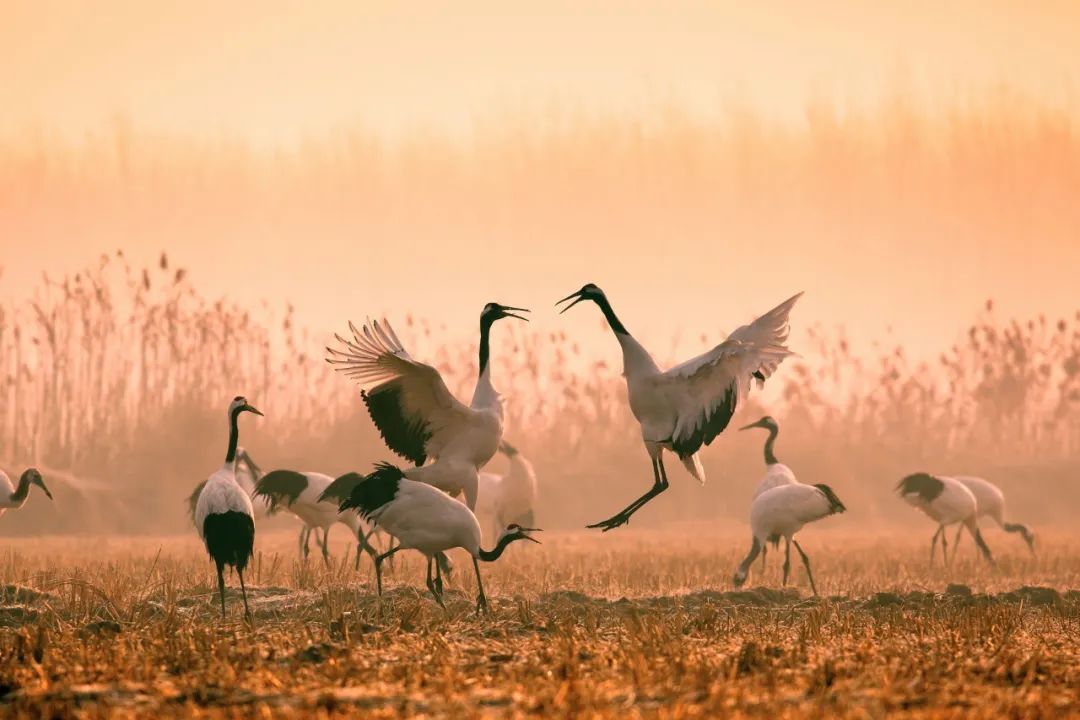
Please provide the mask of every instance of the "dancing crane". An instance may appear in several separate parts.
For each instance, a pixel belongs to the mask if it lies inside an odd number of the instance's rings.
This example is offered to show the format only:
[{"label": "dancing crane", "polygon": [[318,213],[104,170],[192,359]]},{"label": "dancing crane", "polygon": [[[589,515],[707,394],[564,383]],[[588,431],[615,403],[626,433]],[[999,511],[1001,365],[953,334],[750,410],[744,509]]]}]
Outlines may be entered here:
[{"label": "dancing crane", "polygon": [[752,378],[763,383],[791,353],[785,345],[789,332],[789,312],[802,293],[795,295],[748,325],[739,327],[714,349],[663,372],[642,345],[632,337],[615,314],[604,292],[594,284],[588,284],[557,303],[572,301],[562,312],[585,300],[593,301],[600,309],[621,346],[630,407],[641,428],[642,438],[653,465],[654,485],[648,492],[608,519],[588,526],[608,531],[627,523],[633,514],[669,486],[663,459],[663,449],[675,453],[690,473],[703,485],[706,477],[698,455],[701,445],[709,445],[727,426],[741,397],[748,393]]},{"label": "dancing crane", "polygon": [[[429,484],[453,495],[463,493],[469,509],[475,509],[479,471],[497,451],[502,435],[503,414],[501,401],[491,382],[489,338],[491,326],[499,319],[510,317],[527,320],[514,312],[529,312],[523,309],[488,302],[480,316],[479,374],[471,403],[467,406],[454,397],[436,368],[411,358],[387,321],[368,321],[360,331],[350,322],[351,340],[335,335],[342,349],[328,348],[328,362],[362,386],[362,397],[372,419],[389,449],[413,463],[414,467],[403,471],[407,478]],[[425,466],[427,458],[435,461]]]},{"label": "dancing crane", "polygon": [[[986,516],[992,519],[1007,532],[1020,534],[1027,545],[1031,554],[1035,554],[1035,541],[1034,534],[1023,524],[1005,521],[1005,500],[1004,493],[994,484],[980,477],[968,476],[955,476],[955,479],[967,487],[975,497],[978,517]],[[959,526],[957,530],[954,546],[953,557],[955,558],[963,526]]]},{"label": "dancing crane", "polygon": [[993,566],[994,562],[990,551],[982,537],[976,521],[978,508],[975,496],[964,484],[953,477],[932,475],[924,472],[919,472],[904,477],[896,487],[903,499],[911,505],[921,510],[939,525],[932,539],[930,553],[930,562],[932,566],[938,538],[941,537],[943,561],[947,566],[949,560],[947,551],[946,526],[958,523],[968,529],[986,561]]},{"label": "dancing crane", "polygon": [[243,396],[238,396],[230,403],[228,414],[230,432],[226,458],[222,467],[209,476],[197,500],[195,514],[195,524],[216,567],[222,616],[225,617],[225,587],[223,571],[226,564],[236,569],[239,577],[246,617],[250,617],[243,577],[243,572],[253,554],[254,532],[254,514],[250,496],[237,483],[235,465],[238,436],[238,416],[246,411],[261,416],[261,412],[249,404]]},{"label": "dancing crane", "polygon": [[804,564],[813,593],[817,592],[808,557],[793,536],[805,525],[833,514],[845,512],[846,508],[829,486],[824,484],[806,485],[797,483],[777,486],[762,493],[755,498],[751,507],[752,544],[749,552],[736,571],[733,581],[736,587],[741,587],[747,578],[750,568],[758,553],[763,550],[767,541],[777,543],[780,537],[785,538],[785,560],[783,568],[783,585],[787,583],[790,567],[790,547],[794,544]]},{"label": "dancing crane", "polygon": [[21,474],[17,487],[13,485],[9,477],[4,471],[0,469],[0,516],[7,511],[21,508],[27,500],[30,486],[34,485],[40,488],[51,501],[53,496],[46,486],[39,471],[34,468],[29,468]]},{"label": "dancing crane", "polygon": [[378,593],[382,594],[381,563],[402,549],[415,549],[427,557],[427,587],[439,605],[444,607],[441,573],[437,568],[433,578],[432,567],[435,556],[454,548],[462,548],[472,556],[478,589],[477,613],[488,608],[480,573],[479,561],[492,562],[498,559],[510,543],[519,540],[539,541],[527,534],[540,530],[511,524],[503,531],[492,551],[480,548],[481,532],[477,518],[468,507],[428,484],[409,479],[402,470],[388,463],[378,463],[374,471],[354,487],[349,498],[341,502],[340,510],[357,509],[365,517],[399,540],[399,545],[376,557],[375,562]]}]

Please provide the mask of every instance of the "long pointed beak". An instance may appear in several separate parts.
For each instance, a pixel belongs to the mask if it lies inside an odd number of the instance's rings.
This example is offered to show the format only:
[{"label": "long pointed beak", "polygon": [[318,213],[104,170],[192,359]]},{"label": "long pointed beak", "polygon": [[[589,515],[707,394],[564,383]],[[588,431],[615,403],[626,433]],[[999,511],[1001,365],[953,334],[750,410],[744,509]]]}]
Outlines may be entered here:
[{"label": "long pointed beak", "polygon": [[529,318],[514,314],[514,312],[509,312],[507,311],[526,312],[532,312],[528,309],[507,306],[503,306],[503,312],[504,316],[523,320],[528,322]]},{"label": "long pointed beak", "polygon": [[542,532],[543,530],[539,528],[520,527],[519,529],[524,532]]},{"label": "long pointed beak", "polygon": [[749,429],[761,427],[761,425],[757,422],[743,426],[738,429],[742,431]]},{"label": "long pointed beak", "polygon": [[261,416],[265,415],[255,407],[249,405],[245,405],[244,410],[255,414]]},{"label": "long pointed beak", "polygon": [[542,544],[540,541],[528,535],[523,535],[522,537],[527,540],[531,541],[537,544]]},{"label": "long pointed beak", "polygon": [[574,301],[559,311],[561,315],[578,303],[585,299],[580,293],[580,291],[577,291],[560,300],[555,303],[556,307],[562,303],[566,302],[573,299]]},{"label": "long pointed beak", "polygon": [[53,500],[53,497],[51,493],[45,485],[43,481],[39,485],[43,491],[47,496],[50,500]]}]

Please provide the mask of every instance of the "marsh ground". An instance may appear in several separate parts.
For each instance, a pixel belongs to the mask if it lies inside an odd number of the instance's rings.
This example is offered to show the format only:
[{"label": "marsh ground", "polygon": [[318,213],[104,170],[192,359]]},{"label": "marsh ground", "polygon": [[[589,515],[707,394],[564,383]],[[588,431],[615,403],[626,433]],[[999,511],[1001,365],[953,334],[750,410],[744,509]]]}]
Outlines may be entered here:
[{"label": "marsh ground", "polygon": [[1019,540],[990,529],[988,539],[1000,558],[996,569],[980,564],[968,539],[950,570],[926,566],[930,529],[916,537],[810,530],[803,533],[822,597],[811,597],[801,567],[793,567],[794,586],[780,590],[780,557],[772,553],[764,577],[756,571],[743,591],[733,591],[729,578],[746,548],[745,538],[687,525],[669,533],[622,530],[602,535],[548,531],[541,546],[513,545],[500,562],[483,567],[493,612],[486,618],[474,613],[475,586],[469,562],[460,555],[444,612],[423,593],[423,560],[403,555],[387,577],[387,594],[377,602],[369,560],[354,573],[343,527],[333,531],[334,564],[297,562],[293,532],[262,532],[249,586],[255,621],[243,623],[237,595],[229,594],[229,616],[222,622],[212,594],[212,570],[195,537],[5,539],[0,565],[4,589],[0,614],[0,707],[8,717],[129,716],[339,715],[492,717],[537,715],[605,717],[826,716],[1058,716],[1080,706],[1080,546],[1065,533],[1042,533],[1038,557],[1029,557]]}]

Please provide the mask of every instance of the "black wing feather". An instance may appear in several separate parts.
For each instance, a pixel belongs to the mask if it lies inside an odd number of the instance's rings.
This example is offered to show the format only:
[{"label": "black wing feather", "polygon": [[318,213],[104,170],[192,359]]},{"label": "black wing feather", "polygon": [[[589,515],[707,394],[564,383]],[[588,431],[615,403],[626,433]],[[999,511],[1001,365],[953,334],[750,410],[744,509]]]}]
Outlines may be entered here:
[{"label": "black wing feather", "polygon": [[392,380],[369,391],[362,391],[361,395],[370,415],[380,434],[389,449],[418,467],[423,465],[426,460],[426,444],[433,434],[422,420],[408,418],[402,410],[401,399],[401,388]]},{"label": "black wing feather", "polygon": [[400,469],[388,463],[376,463],[376,469],[355,485],[349,497],[340,503],[339,508],[342,512],[349,509],[357,509],[365,519],[371,519],[371,515],[380,508],[393,501],[397,493],[400,480],[405,477]]},{"label": "black wing feather", "polygon": [[286,506],[290,506],[308,486],[308,478],[300,472],[289,470],[274,470],[262,477],[256,484],[253,495],[263,499],[271,509],[283,502]]},{"label": "black wing feather", "polygon": [[319,498],[319,502],[330,501],[340,504],[344,500],[349,498],[353,490],[357,485],[365,480],[365,476],[355,472],[350,472],[335,479],[324,491]]},{"label": "black wing feather", "polygon": [[698,451],[702,445],[709,445],[728,425],[735,412],[737,400],[737,384],[733,381],[726,390],[723,397],[705,418],[703,423],[694,433],[679,440],[673,441],[673,449],[681,457],[689,457]]}]

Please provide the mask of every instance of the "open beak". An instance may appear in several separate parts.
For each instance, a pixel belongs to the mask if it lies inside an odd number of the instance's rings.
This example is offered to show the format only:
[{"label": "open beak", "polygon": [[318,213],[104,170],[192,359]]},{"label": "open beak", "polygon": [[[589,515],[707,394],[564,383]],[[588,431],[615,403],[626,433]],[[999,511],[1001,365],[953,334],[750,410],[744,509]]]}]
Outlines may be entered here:
[{"label": "open beak", "polygon": [[511,317],[529,322],[529,318],[518,315],[508,311],[525,312],[531,312],[529,309],[506,306],[502,306],[503,317]]},{"label": "open beak", "polygon": [[250,405],[245,405],[243,409],[244,410],[260,416],[264,416],[263,413],[256,408]]},{"label": "open beak", "polygon": [[580,290],[554,303],[556,307],[561,304],[570,300],[575,300],[573,302],[563,308],[560,312],[561,315],[578,303],[585,299]]}]

